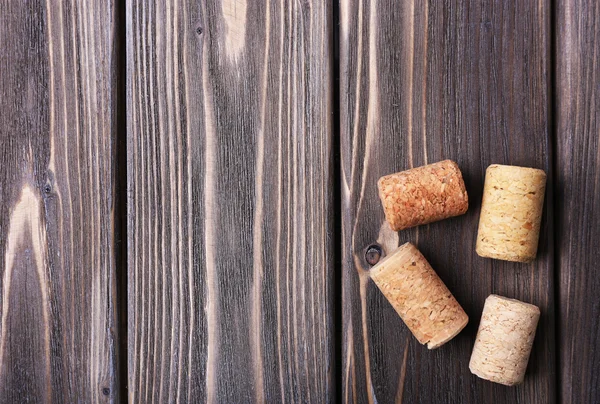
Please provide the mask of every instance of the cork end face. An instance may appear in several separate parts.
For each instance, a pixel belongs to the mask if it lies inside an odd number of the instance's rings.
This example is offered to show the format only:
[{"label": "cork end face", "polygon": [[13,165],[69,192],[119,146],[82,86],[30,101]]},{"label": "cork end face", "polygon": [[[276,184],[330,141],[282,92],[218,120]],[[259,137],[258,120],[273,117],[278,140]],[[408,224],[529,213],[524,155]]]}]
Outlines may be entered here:
[{"label": "cork end face", "polygon": [[431,339],[427,344],[427,348],[430,350],[438,348],[445,344],[451,340],[459,334],[467,325],[469,320],[468,316],[464,313],[464,317],[456,321],[456,325],[454,328],[450,328],[443,330],[443,332]]}]

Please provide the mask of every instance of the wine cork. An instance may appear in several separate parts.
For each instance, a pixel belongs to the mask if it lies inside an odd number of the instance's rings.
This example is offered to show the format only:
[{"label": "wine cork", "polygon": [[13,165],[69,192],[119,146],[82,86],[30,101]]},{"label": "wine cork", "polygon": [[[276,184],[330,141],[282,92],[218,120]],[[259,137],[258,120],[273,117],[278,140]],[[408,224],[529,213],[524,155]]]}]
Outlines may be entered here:
[{"label": "wine cork", "polygon": [[524,378],[540,314],[539,308],[534,305],[496,295],[491,295],[486,299],[481,319],[469,366],[472,373],[483,379],[510,386],[521,383]]},{"label": "wine cork", "polygon": [[405,243],[371,269],[371,278],[394,308],[419,342],[427,345],[429,349],[434,349],[446,343],[458,334],[467,325],[468,317],[462,308],[419,250],[410,243]]},{"label": "wine cork", "polygon": [[381,177],[378,182],[379,195],[384,209],[386,219],[393,230],[397,231],[416,226],[421,225],[464,214],[468,208],[468,198],[461,172],[457,164],[449,159],[440,162]]},{"label": "wine cork", "polygon": [[476,252],[483,257],[520,262],[530,262],[536,257],[543,207],[546,179],[546,175],[543,170],[522,167],[498,165],[494,164],[487,167],[476,248]]}]

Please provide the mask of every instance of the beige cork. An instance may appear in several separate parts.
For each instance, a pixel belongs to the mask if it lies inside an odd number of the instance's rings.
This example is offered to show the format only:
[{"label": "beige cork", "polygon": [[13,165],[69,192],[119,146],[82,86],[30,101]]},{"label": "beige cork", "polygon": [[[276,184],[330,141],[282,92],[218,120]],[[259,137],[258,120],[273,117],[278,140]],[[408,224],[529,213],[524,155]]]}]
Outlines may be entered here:
[{"label": "beige cork", "polygon": [[379,194],[384,210],[386,219],[393,230],[397,231],[416,226],[426,224],[451,217],[464,214],[468,208],[468,198],[461,172],[457,164],[449,159],[440,162],[381,177],[378,182]]},{"label": "beige cork", "polygon": [[540,314],[539,308],[534,305],[496,295],[490,295],[486,300],[481,319],[469,366],[471,372],[481,378],[494,382],[510,386],[523,382]]},{"label": "beige cork", "polygon": [[530,262],[536,257],[543,207],[546,179],[546,175],[543,170],[530,168],[499,165],[494,164],[487,167],[476,248],[476,252],[483,257],[520,262]]},{"label": "beige cork", "polygon": [[370,274],[372,279],[397,312],[419,342],[427,345],[429,349],[434,349],[446,343],[458,334],[468,324],[468,317],[462,308],[419,250],[410,243],[405,243],[371,269]]}]

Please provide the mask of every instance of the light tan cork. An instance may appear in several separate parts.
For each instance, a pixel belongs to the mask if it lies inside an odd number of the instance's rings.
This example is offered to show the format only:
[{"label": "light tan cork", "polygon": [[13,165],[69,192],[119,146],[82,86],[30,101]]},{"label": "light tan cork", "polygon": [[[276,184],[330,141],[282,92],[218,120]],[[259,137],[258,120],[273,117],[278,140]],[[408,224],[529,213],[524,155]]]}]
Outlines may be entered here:
[{"label": "light tan cork", "polygon": [[419,342],[427,345],[429,349],[434,349],[446,343],[458,334],[468,324],[468,317],[462,308],[419,250],[412,243],[405,243],[371,269],[370,274],[372,279],[397,312]]},{"label": "light tan cork", "polygon": [[468,208],[468,198],[461,172],[457,164],[449,159],[440,162],[381,177],[378,181],[379,194],[384,210],[386,219],[393,230],[397,231],[416,226],[426,224],[451,217],[464,214]]},{"label": "light tan cork", "polygon": [[487,167],[476,248],[477,254],[483,257],[520,262],[530,262],[536,257],[543,208],[546,178],[545,171],[538,169],[493,164]]},{"label": "light tan cork", "polygon": [[534,305],[496,295],[490,295],[486,300],[481,319],[469,366],[472,373],[483,379],[510,386],[523,382],[540,314],[539,308]]}]

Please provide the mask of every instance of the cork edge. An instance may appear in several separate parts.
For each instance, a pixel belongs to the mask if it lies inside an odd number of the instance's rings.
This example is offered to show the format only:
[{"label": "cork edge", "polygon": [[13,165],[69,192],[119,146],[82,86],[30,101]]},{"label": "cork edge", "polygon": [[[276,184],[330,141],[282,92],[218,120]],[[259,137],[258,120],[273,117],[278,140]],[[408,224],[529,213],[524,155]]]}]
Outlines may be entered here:
[{"label": "cork edge", "polygon": [[488,381],[510,387],[522,384],[524,380],[524,378],[517,381],[513,382],[488,374],[484,372],[480,372],[471,368],[471,364],[469,364],[469,368],[472,374],[473,374],[479,378]]},{"label": "cork edge", "polygon": [[383,266],[387,261],[391,261],[394,258],[398,258],[405,250],[410,249],[417,249],[411,242],[406,242],[398,247],[390,254],[383,257],[376,265],[371,268],[369,272],[371,276],[379,272]]},{"label": "cork edge", "polygon": [[477,255],[483,258],[487,258],[505,261],[523,263],[530,263],[534,261],[537,255],[537,248],[536,251],[536,255],[530,256],[521,256],[517,254],[506,254],[489,252],[480,250],[479,238],[476,244],[476,251]]},{"label": "cork edge", "polygon": [[[382,185],[386,178],[394,174],[389,174],[379,178],[377,182],[378,196],[382,205],[383,205],[384,197],[382,186]],[[388,210],[384,208],[383,208],[385,220],[393,231],[398,232],[396,231],[400,231],[400,227],[396,226],[395,220],[393,224],[388,215]]]},{"label": "cork edge", "polygon": [[521,308],[528,309],[533,312],[539,315],[541,314],[539,307],[533,304],[521,301],[520,300],[506,297],[495,294],[490,294],[486,299],[486,305],[489,299],[490,303],[495,300],[500,301],[511,303],[520,306]]},{"label": "cork edge", "polygon": [[[458,164],[454,161],[450,159],[446,159],[444,160],[438,161],[434,163],[431,163],[420,166],[415,167],[399,171],[384,175],[379,178],[377,182],[378,187],[380,187],[381,183],[388,178],[403,173],[409,173],[413,171],[417,171],[426,167],[438,164],[446,163],[450,165],[460,174],[460,178],[462,179],[462,173]],[[464,180],[463,183],[464,186]]]},{"label": "cork edge", "polygon": [[468,194],[462,173],[457,163],[452,160],[448,159],[443,161],[446,162],[453,167],[457,174],[459,182],[458,184],[465,201],[465,205],[464,210],[460,211],[457,215],[453,216],[454,217],[460,216],[466,214],[469,208],[469,198]]},{"label": "cork edge", "polygon": [[469,320],[468,316],[465,315],[464,322],[458,323],[458,327],[457,327],[450,333],[446,335],[440,337],[440,339],[432,338],[428,341],[426,341],[422,344],[427,344],[427,348],[430,350],[439,348],[440,347],[448,342],[458,335],[466,326],[468,324]]},{"label": "cork edge", "polygon": [[542,169],[512,165],[494,164],[492,164],[487,167],[486,171],[492,169],[497,168],[501,168],[512,169],[516,171],[524,171],[528,172],[532,174],[537,174],[541,176],[546,180],[547,176],[546,172]]}]

